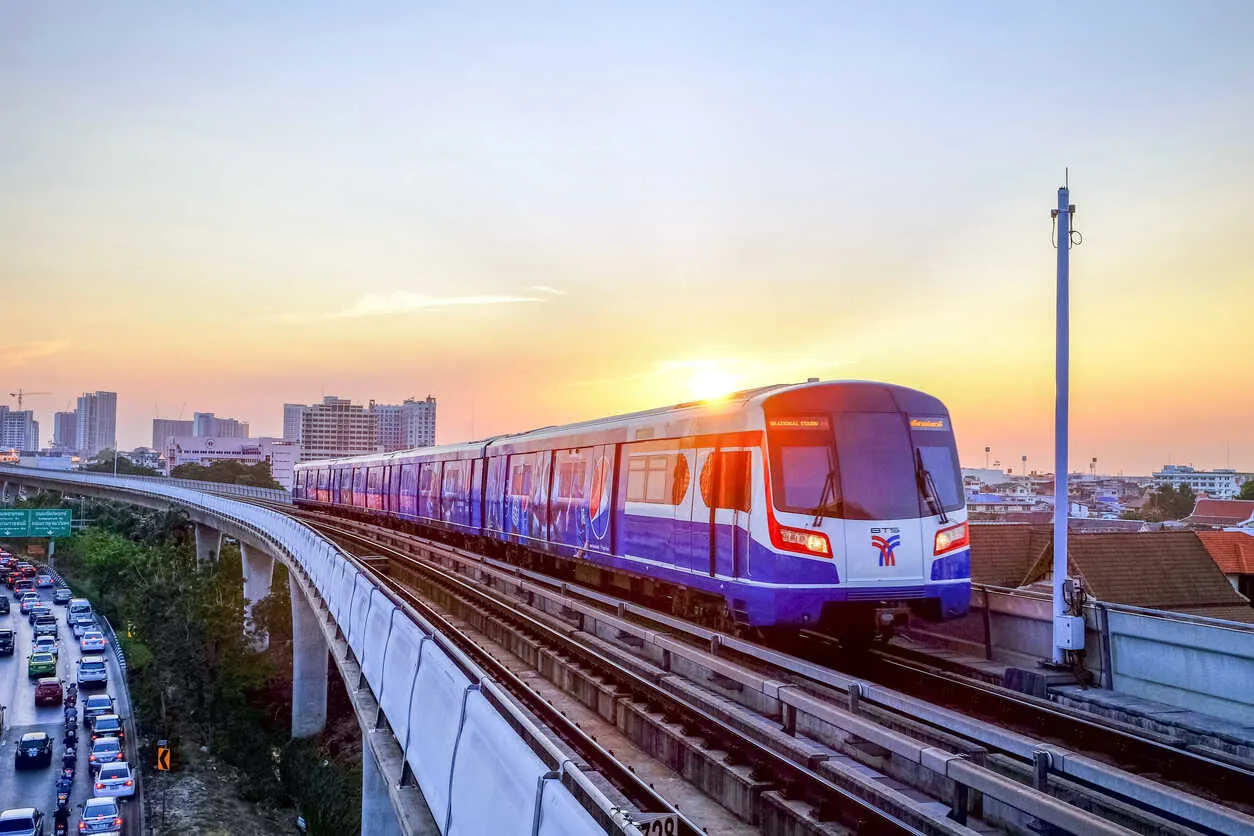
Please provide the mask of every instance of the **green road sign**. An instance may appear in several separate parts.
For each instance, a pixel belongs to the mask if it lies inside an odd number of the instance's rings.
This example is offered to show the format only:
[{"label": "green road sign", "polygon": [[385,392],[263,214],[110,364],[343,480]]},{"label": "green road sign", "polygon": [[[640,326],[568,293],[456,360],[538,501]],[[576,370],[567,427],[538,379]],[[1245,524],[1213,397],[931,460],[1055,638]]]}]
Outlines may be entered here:
[{"label": "green road sign", "polygon": [[68,537],[71,533],[71,509],[33,509],[29,511],[30,518],[27,537]]},{"label": "green road sign", "polygon": [[25,510],[0,510],[0,537],[28,537],[29,521],[29,512]]}]

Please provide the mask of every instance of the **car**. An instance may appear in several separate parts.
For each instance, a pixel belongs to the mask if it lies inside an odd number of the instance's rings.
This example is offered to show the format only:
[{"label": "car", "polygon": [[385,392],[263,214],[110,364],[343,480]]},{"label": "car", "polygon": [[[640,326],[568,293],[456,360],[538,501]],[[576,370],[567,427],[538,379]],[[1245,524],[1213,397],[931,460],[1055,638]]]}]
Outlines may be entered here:
[{"label": "car", "polygon": [[51,588],[55,585],[55,581],[51,574],[44,573],[37,574],[35,579],[37,588]]},{"label": "car", "polygon": [[36,637],[32,645],[32,653],[46,652],[55,657],[59,657],[59,644],[55,636],[43,635]]},{"label": "car", "polygon": [[30,610],[35,606],[39,605],[41,601],[37,593],[29,591],[22,594],[20,600],[19,609],[22,615],[29,615]]},{"label": "car", "polygon": [[8,615],[11,610],[10,599],[6,596],[0,595],[0,615]]},{"label": "car", "polygon": [[76,678],[79,688],[85,690],[91,687],[98,687],[102,688],[107,686],[108,676],[107,665],[104,656],[92,655],[80,658],[77,664],[78,668]]},{"label": "car", "polygon": [[53,677],[44,677],[37,680],[34,693],[34,701],[36,706],[58,706],[62,704],[64,694],[61,681]]},{"label": "car", "polygon": [[81,808],[78,832],[82,834],[121,834],[123,822],[117,800],[111,797],[93,797],[83,804]]},{"label": "car", "polygon": [[95,652],[101,652],[107,649],[108,644],[102,632],[98,630],[92,630],[84,633],[80,638],[80,649],[85,654]]},{"label": "car", "polygon": [[33,580],[25,576],[20,570],[17,570],[17,577],[13,585],[15,595],[19,596],[25,592],[35,592],[35,585]]},{"label": "car", "polygon": [[135,789],[134,777],[127,761],[103,764],[99,771],[94,782],[94,793],[96,797],[130,797],[134,795]]},{"label": "car", "polygon": [[69,618],[76,618],[81,615],[94,615],[93,607],[87,598],[76,597],[71,599],[68,605]]},{"label": "car", "polygon": [[111,713],[96,715],[91,725],[91,737],[93,741],[105,737],[115,737],[124,742],[125,738],[125,731],[123,722],[119,715]]},{"label": "car", "polygon": [[45,652],[33,653],[28,656],[28,678],[32,680],[47,676],[55,676],[57,671],[57,659],[50,654]]},{"label": "car", "polygon": [[98,630],[99,628],[94,616],[89,614],[72,617],[71,626],[71,630],[76,638],[80,638],[85,633],[92,630]]},{"label": "car", "polygon": [[15,768],[19,769],[47,767],[51,765],[53,749],[53,742],[50,736],[43,732],[30,732],[23,735],[18,743],[15,755]]},{"label": "car", "polygon": [[52,617],[52,606],[46,603],[41,601],[32,605],[27,613],[28,620],[31,625],[34,625],[37,619],[44,616]]},{"label": "car", "polygon": [[0,656],[12,656],[15,651],[15,633],[10,629],[0,629]]},{"label": "car", "polygon": [[7,809],[0,813],[0,834],[7,836],[44,836],[45,832],[44,828],[45,818],[43,812],[35,808],[28,807]]},{"label": "car", "polygon": [[89,755],[89,764],[93,772],[106,763],[125,761],[125,753],[118,738],[114,737],[102,737],[94,740]]},{"label": "car", "polygon": [[37,569],[32,564],[23,561],[18,564],[18,567],[22,574],[23,578],[34,579],[37,573]]},{"label": "car", "polygon": [[57,605],[67,605],[73,596],[72,591],[66,587],[58,587],[54,592],[53,602]]},{"label": "car", "polygon": [[90,728],[91,723],[95,716],[115,713],[114,699],[108,694],[94,694],[86,697],[83,703],[83,724]]},{"label": "car", "polygon": [[59,633],[59,626],[57,621],[53,615],[40,615],[33,622],[33,633],[36,637],[46,635],[56,637]]}]

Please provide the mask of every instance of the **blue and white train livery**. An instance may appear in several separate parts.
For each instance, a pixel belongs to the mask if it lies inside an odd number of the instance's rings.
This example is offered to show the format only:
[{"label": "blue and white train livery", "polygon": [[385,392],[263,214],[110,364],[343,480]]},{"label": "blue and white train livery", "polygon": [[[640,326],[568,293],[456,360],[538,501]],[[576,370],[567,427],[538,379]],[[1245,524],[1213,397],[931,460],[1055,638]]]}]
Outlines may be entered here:
[{"label": "blue and white train livery", "polygon": [[920,391],[874,382],[811,382],[759,388],[713,401],[704,401],[468,443],[300,464],[296,469],[295,502],[367,518],[388,518],[393,524],[427,533],[465,537],[468,542],[590,582],[668,601],[675,612],[745,628],[821,628],[848,633],[889,624],[909,610],[929,619],[951,619],[967,612],[970,589],[969,536],[956,446],[948,412],[939,400]]}]

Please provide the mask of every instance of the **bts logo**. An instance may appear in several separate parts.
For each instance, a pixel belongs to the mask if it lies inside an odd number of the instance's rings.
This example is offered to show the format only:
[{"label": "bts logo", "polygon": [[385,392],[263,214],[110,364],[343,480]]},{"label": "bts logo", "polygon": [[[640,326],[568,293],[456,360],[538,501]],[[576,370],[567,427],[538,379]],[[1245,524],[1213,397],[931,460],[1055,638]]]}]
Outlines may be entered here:
[{"label": "bts logo", "polygon": [[[877,528],[872,530],[871,545],[878,550],[879,561],[878,565],[884,567],[891,567],[896,565],[895,550],[901,543],[901,537],[896,528]],[[884,532],[882,534],[875,532]]]}]

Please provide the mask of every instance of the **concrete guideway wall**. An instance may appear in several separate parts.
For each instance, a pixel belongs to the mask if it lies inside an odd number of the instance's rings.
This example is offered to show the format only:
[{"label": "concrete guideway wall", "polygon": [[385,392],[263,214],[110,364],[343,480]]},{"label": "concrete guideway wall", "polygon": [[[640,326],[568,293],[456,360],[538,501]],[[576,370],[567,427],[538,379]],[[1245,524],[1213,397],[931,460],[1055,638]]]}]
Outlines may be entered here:
[{"label": "concrete guideway wall", "polygon": [[[293,570],[293,593],[308,583],[312,612],[332,621],[362,682],[378,700],[377,726],[389,726],[441,833],[566,834],[621,831],[621,813],[541,730],[537,728],[504,691],[446,638],[417,614],[397,604],[332,543],[291,517],[215,494],[166,484],[160,480],[0,468],[8,480],[57,489],[79,486],[139,500],[149,507],[173,504],[189,509],[194,519],[280,558]],[[402,776],[381,763],[395,807]],[[604,825],[586,811],[575,791],[597,811]],[[401,817],[402,832],[413,833],[418,826]]]},{"label": "concrete guideway wall", "polygon": [[[1104,688],[1246,725],[1254,725],[1254,691],[1247,686],[1254,681],[1254,625],[1096,601],[1085,605],[1087,668]],[[1031,668],[1052,654],[1052,610],[1049,595],[1037,591],[973,585],[972,614],[960,622],[911,626],[911,630],[976,655],[986,655],[997,662]]]}]

